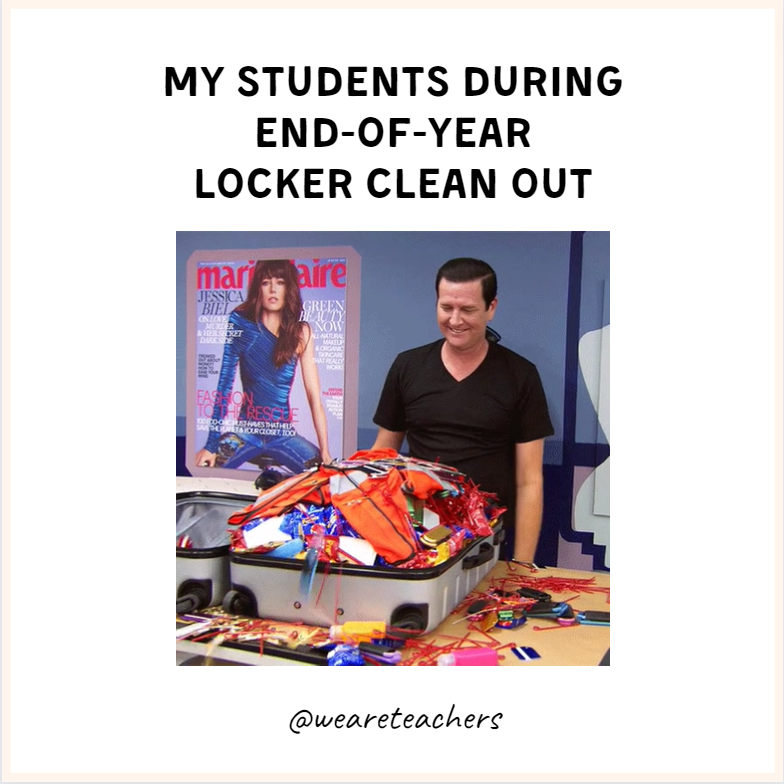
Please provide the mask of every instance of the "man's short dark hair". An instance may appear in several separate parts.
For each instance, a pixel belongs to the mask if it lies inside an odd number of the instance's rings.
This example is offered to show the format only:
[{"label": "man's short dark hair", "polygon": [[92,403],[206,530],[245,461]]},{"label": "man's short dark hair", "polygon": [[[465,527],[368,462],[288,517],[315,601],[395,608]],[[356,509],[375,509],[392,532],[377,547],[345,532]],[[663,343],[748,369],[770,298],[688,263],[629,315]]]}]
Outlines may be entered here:
[{"label": "man's short dark hair", "polygon": [[438,270],[436,281],[436,292],[438,296],[439,284],[442,279],[455,283],[469,282],[480,279],[482,286],[482,294],[487,310],[497,294],[497,280],[496,275],[492,267],[484,261],[473,258],[456,258],[448,261]]}]

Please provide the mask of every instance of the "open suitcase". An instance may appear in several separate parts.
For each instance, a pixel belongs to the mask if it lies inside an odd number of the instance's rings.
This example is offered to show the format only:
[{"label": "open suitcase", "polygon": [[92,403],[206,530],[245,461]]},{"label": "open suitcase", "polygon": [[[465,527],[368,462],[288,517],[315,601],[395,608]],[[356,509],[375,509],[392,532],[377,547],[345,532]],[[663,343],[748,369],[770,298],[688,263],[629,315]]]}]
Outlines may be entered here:
[{"label": "open suitcase", "polygon": [[503,531],[499,522],[491,536],[476,539],[451,558],[434,567],[419,569],[403,569],[341,564],[318,563],[311,591],[306,600],[300,596],[299,589],[302,561],[276,558],[260,553],[230,552],[229,559],[231,588],[224,598],[223,607],[227,612],[319,626],[329,626],[349,621],[383,621],[394,627],[422,633],[432,631],[447,616],[493,567],[498,560]]},{"label": "open suitcase", "polygon": [[176,593],[178,613],[189,613],[221,603],[230,586],[229,571],[229,537],[227,522],[230,515],[252,503],[259,493],[252,482],[232,480],[177,477],[176,508]]}]

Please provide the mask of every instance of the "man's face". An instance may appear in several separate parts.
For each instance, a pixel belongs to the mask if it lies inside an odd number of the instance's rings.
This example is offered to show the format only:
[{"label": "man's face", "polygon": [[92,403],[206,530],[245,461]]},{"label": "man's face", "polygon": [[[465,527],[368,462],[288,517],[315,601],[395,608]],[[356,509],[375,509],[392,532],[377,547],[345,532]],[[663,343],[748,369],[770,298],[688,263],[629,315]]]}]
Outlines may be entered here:
[{"label": "man's face", "polygon": [[439,283],[437,305],[437,318],[440,329],[450,347],[458,351],[469,351],[478,347],[485,339],[485,331],[488,323],[494,316],[497,300],[493,300],[487,309],[482,294],[482,285],[480,280],[458,283],[442,279]]}]

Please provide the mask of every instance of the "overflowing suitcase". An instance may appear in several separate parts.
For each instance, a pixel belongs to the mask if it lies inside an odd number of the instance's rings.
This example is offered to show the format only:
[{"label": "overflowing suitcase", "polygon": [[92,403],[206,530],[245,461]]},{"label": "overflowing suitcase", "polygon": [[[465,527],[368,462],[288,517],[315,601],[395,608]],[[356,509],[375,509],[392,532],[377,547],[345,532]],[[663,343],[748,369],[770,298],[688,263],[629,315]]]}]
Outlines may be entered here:
[{"label": "overflowing suitcase", "polygon": [[231,613],[327,627],[349,621],[381,621],[394,628],[419,633],[433,631],[496,564],[503,535],[499,509],[489,494],[482,493],[453,468],[402,457],[388,450],[356,454],[347,461],[308,471],[262,493],[253,504],[229,517],[232,541],[228,556],[231,585],[224,598],[223,609]]},{"label": "overflowing suitcase", "polygon": [[229,548],[230,540],[227,521],[230,516],[254,501],[258,494],[253,483],[222,479],[178,478],[176,497],[176,587],[177,613],[188,613],[221,603],[230,586],[229,569]]}]

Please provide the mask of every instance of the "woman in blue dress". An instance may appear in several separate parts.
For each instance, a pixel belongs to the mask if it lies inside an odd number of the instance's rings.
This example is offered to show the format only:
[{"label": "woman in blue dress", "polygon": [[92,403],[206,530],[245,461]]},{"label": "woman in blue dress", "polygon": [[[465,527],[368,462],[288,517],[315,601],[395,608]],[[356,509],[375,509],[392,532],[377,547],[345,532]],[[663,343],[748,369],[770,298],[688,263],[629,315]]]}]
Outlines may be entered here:
[{"label": "woman in blue dress", "polygon": [[[268,260],[257,262],[249,285],[246,300],[230,314],[228,328],[234,337],[225,344],[217,388],[213,415],[208,440],[196,456],[197,466],[237,468],[246,462],[267,463],[284,466],[296,474],[319,462],[330,462],[326,416],[322,401],[311,326],[302,320],[303,304],[295,265],[290,260]],[[319,446],[297,434],[289,398],[298,363]],[[228,406],[237,399],[242,400],[235,432],[222,433]],[[237,366],[243,386],[241,396],[233,391]]]}]

